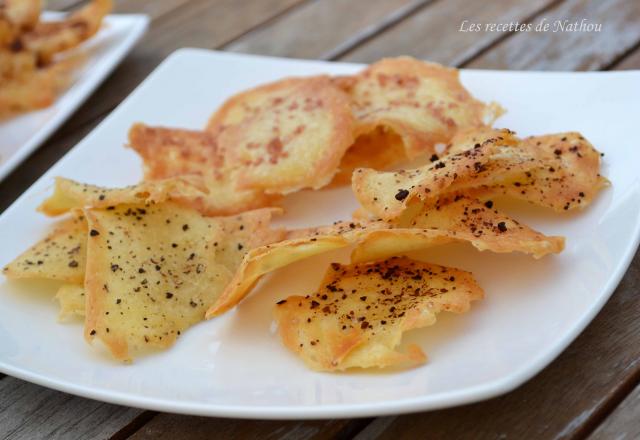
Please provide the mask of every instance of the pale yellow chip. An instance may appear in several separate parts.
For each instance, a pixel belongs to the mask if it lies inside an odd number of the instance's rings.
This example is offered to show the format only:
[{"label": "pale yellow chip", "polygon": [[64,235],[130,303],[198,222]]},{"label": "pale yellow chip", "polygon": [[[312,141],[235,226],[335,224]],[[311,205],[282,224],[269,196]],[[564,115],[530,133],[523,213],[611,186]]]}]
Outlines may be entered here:
[{"label": "pale yellow chip", "polygon": [[87,231],[86,222],[83,216],[63,220],[48,235],[6,266],[3,270],[4,275],[10,279],[43,279],[58,280],[70,283],[82,283],[84,279],[86,255],[86,237]]},{"label": "pale yellow chip", "polygon": [[490,124],[501,112],[497,105],[487,105],[473,98],[460,82],[457,69],[447,68],[437,64],[424,62],[408,57],[383,59],[373,64],[354,77],[339,78],[336,82],[350,94],[357,127],[356,134],[369,133],[382,125],[402,137],[407,157],[412,158],[435,153],[435,146],[439,143],[447,143],[458,130]]},{"label": "pale yellow chip", "polygon": [[493,137],[482,143],[477,143],[457,154],[449,154],[425,166],[419,168],[394,172],[380,172],[370,169],[358,169],[354,174],[352,184],[354,192],[361,205],[374,216],[387,220],[398,219],[410,206],[432,206],[438,198],[452,193],[480,187],[484,185],[492,186],[511,179],[541,165],[540,161],[531,154],[518,148],[512,148],[512,139]]},{"label": "pale yellow chip", "polygon": [[198,209],[200,200],[208,195],[200,178],[196,176],[177,177],[158,181],[146,182],[121,188],[109,188],[83,183],[60,177],[55,179],[54,193],[39,206],[38,210],[49,216],[55,216],[66,213],[73,209],[79,209],[87,207],[100,208],[109,208],[121,204],[134,204],[157,203],[168,201],[174,201]]},{"label": "pale yellow chip", "polygon": [[285,194],[305,188],[317,189],[327,185],[338,171],[341,159],[354,140],[354,129],[349,97],[332,82],[327,75],[302,78],[288,78],[243,92],[229,99],[209,120],[208,130],[216,136],[218,144],[228,166],[237,170],[240,188],[258,189],[273,194]]},{"label": "pale yellow chip", "polygon": [[339,371],[351,368],[375,368],[415,366],[425,362],[426,357],[419,347],[411,346],[405,351],[398,351],[404,331],[434,325],[438,312],[445,311],[463,313],[469,310],[471,302],[483,298],[484,294],[470,273],[464,271],[402,258],[393,258],[385,261],[363,264],[342,265],[334,263],[328,271],[317,292],[307,296],[293,296],[278,302],[275,309],[275,316],[284,345],[302,358],[310,368],[320,371]]},{"label": "pale yellow chip", "polygon": [[55,297],[60,306],[59,321],[64,322],[72,320],[74,318],[83,318],[85,315],[86,296],[83,284],[64,284],[59,287]]},{"label": "pale yellow chip", "polygon": [[202,216],[196,211],[169,202],[153,205],[119,205],[113,209],[86,209],[89,231],[85,285],[87,301],[85,327],[85,338],[89,341],[100,339],[117,360],[129,360],[147,347],[164,348],[171,346],[182,331],[203,319],[206,309],[214,302],[231,277],[229,270],[217,261],[215,242],[222,240],[223,231],[215,221]]},{"label": "pale yellow chip", "polygon": [[579,208],[583,208],[590,204],[600,190],[609,184],[608,180],[600,175],[600,161],[601,155],[580,133],[569,132],[542,136],[529,137],[523,140],[520,147],[544,163],[544,165],[520,176],[510,182],[488,188],[488,194],[503,194],[515,198],[524,200],[540,206],[551,208],[557,211],[563,211]]},{"label": "pale yellow chip", "polygon": [[352,254],[352,261],[358,262],[376,260],[453,241],[468,242],[478,250],[499,253],[521,252],[539,258],[552,253],[560,253],[564,248],[564,237],[556,236],[547,236],[496,210],[492,201],[481,202],[468,197],[459,196],[449,200],[441,200],[433,209],[425,209],[416,216],[406,228],[398,228],[373,231],[357,245]]},{"label": "pale yellow chip", "polygon": [[263,191],[237,188],[237,173],[229,169],[223,156],[220,152],[214,135],[209,132],[147,126],[143,124],[134,124],[129,131],[129,145],[144,159],[145,179],[153,181],[189,175],[200,176],[208,193],[200,199],[197,209],[209,215],[229,215],[248,210],[273,205],[277,202],[278,197],[266,195]]}]

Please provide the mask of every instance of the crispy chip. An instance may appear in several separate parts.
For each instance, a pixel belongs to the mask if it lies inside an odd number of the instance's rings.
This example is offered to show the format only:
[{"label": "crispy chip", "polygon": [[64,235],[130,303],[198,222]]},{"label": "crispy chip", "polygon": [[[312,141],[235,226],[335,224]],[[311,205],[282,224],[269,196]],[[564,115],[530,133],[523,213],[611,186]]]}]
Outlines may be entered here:
[{"label": "crispy chip", "polygon": [[235,274],[223,293],[213,306],[207,312],[208,318],[222,314],[240,302],[249,292],[255,284],[264,274],[298,261],[318,254],[345,247],[354,242],[363,234],[378,227],[386,227],[381,222],[360,224],[345,222],[341,222],[332,226],[291,231],[286,240],[253,249],[246,253]]},{"label": "crispy chip", "polygon": [[78,182],[73,180],[60,177],[56,178],[53,195],[48,198],[39,206],[38,210],[49,216],[56,216],[77,208],[91,207],[96,208],[106,208],[122,204],[134,204],[157,203],[172,200],[188,206],[198,207],[198,201],[207,195],[200,179],[195,176],[180,177],[151,182],[146,182],[122,188],[107,188]]},{"label": "crispy chip", "polygon": [[69,283],[82,283],[84,278],[86,255],[86,221],[82,215],[64,220],[48,235],[6,266],[3,270],[5,276],[11,279],[40,278],[44,279],[59,280]]},{"label": "crispy chip", "polygon": [[229,280],[231,275],[228,269],[216,262],[216,248],[213,244],[222,239],[223,232],[215,221],[201,216],[198,212],[172,203],[151,205],[119,205],[112,210],[90,209],[86,211],[89,231],[85,285],[87,299],[85,327],[85,338],[90,342],[96,337],[104,343],[116,359],[129,360],[146,347],[165,348],[173,344],[180,332],[203,319],[205,311],[215,300]]},{"label": "crispy chip", "polygon": [[372,168],[378,170],[383,170],[407,159],[404,149],[404,145],[401,138],[393,132],[382,127],[378,127],[376,130],[359,136],[343,157],[340,166],[340,170],[333,179],[332,184],[337,185],[349,184],[354,170],[360,167]]},{"label": "crispy chip", "polygon": [[435,208],[422,210],[410,223],[411,229],[402,228],[374,231],[358,244],[351,257],[356,262],[376,260],[452,241],[468,242],[480,251],[487,250],[498,253],[524,252],[538,258],[551,253],[560,253],[564,248],[564,237],[554,236],[549,237],[493,209],[493,201],[481,202],[471,198],[459,196],[453,199],[439,201]]},{"label": "crispy chip", "polygon": [[167,128],[163,127],[150,127],[143,124],[134,124],[129,131],[129,145],[143,158],[145,169],[145,180],[156,180],[189,175],[201,176],[209,194],[202,197],[196,209],[209,215],[229,215],[248,210],[272,205],[277,201],[277,197],[265,195],[262,191],[247,189],[241,190],[236,187],[236,174],[225,167],[225,160],[219,150],[214,136],[209,132]]},{"label": "crispy chip", "polygon": [[59,321],[64,322],[72,320],[73,318],[85,316],[85,306],[86,302],[85,297],[85,290],[83,284],[63,284],[58,290],[55,297],[58,301],[60,305]]},{"label": "crispy chip", "polygon": [[214,134],[229,166],[238,171],[238,182],[241,188],[259,189],[268,193],[285,194],[305,188],[317,189],[328,184],[337,172],[342,157],[353,142],[353,119],[348,96],[332,83],[328,76],[290,78],[261,86],[239,94],[229,99],[211,118],[207,129]]},{"label": "crispy chip", "polygon": [[59,21],[38,22],[31,30],[21,35],[20,40],[23,47],[37,55],[41,63],[50,63],[55,54],[77,46],[95,34],[99,29],[103,18],[112,8],[112,0],[94,0],[81,9],[69,15],[66,19]]},{"label": "crispy chip", "polygon": [[0,6],[0,13],[6,16],[9,21],[18,29],[22,31],[32,29],[38,23],[43,1],[39,0],[4,0]]},{"label": "crispy chip", "polygon": [[253,249],[247,253],[224,292],[207,312],[207,318],[222,314],[238,304],[251,290],[256,283],[264,274],[306,258],[332,250],[356,245],[351,257],[354,262],[369,261],[456,241],[468,242],[481,251],[488,250],[499,253],[512,252],[523,252],[539,258],[550,253],[560,253],[564,247],[564,237],[548,237],[494,210],[474,199],[460,197],[446,204],[442,202],[435,210],[426,210],[417,214],[410,225],[402,225],[381,221],[364,221],[342,222],[329,226],[290,231],[286,240]]},{"label": "crispy chip", "polygon": [[385,261],[344,266],[336,263],[329,269],[317,293],[306,297],[294,296],[278,302],[274,313],[284,345],[297,354],[315,371],[339,371],[351,368],[414,366],[425,362],[426,357],[418,346],[412,346],[405,352],[397,350],[404,332],[412,329],[433,325],[439,312],[444,311],[463,313],[469,310],[471,301],[483,298],[484,294],[470,273],[456,269],[415,261],[405,258],[393,258]]},{"label": "crispy chip", "polygon": [[486,105],[474,99],[459,81],[458,71],[436,64],[419,61],[408,57],[382,59],[371,65],[355,77],[349,78],[339,78],[336,82],[350,94],[357,125],[357,135],[370,132],[381,126],[386,127],[402,137],[407,156],[411,158],[435,153],[435,144],[448,142],[456,131],[470,127],[480,127],[496,118],[501,112],[496,105]]},{"label": "crispy chip", "polygon": [[541,165],[540,161],[525,151],[511,146],[510,134],[506,134],[503,138],[492,137],[481,144],[477,143],[459,153],[446,155],[439,160],[420,168],[395,172],[379,172],[369,169],[358,169],[354,174],[352,183],[354,192],[362,206],[373,215],[387,220],[396,219],[411,205],[433,205],[438,198],[447,194],[488,185],[500,184]]},{"label": "crispy chip", "polygon": [[544,165],[520,176],[511,182],[491,187],[486,191],[490,194],[502,194],[527,201],[540,206],[551,208],[557,211],[563,211],[578,208],[583,208],[592,202],[599,190],[608,185],[609,181],[600,175],[600,159],[601,155],[581,134],[574,132],[569,132],[542,136],[536,136],[527,138],[522,141],[521,147],[544,163]]}]

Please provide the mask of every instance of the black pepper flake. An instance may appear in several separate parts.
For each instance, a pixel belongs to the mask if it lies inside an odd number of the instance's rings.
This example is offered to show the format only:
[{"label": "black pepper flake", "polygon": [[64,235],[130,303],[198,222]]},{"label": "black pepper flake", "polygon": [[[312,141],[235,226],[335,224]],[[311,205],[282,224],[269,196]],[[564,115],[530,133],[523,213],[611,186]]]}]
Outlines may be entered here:
[{"label": "black pepper flake", "polygon": [[439,162],[435,165],[435,169],[440,169],[445,167],[445,163],[441,161]]},{"label": "black pepper flake", "polygon": [[98,196],[99,200],[101,200],[101,201],[105,199],[105,195],[103,194],[102,193],[99,197]]},{"label": "black pepper flake", "polygon": [[120,304],[121,303],[121,299],[117,298],[119,299],[116,299],[116,304]]},{"label": "black pepper flake", "polygon": [[505,223],[506,222],[499,222],[497,226],[500,232],[505,232],[507,231],[507,227]]},{"label": "black pepper flake", "polygon": [[192,300],[190,300],[190,303],[189,303],[191,307],[195,307],[193,308],[197,307],[197,303]]},{"label": "black pepper flake", "polygon": [[484,206],[490,209],[493,207],[493,202],[490,200],[488,201],[486,201],[484,205],[486,205]]},{"label": "black pepper flake", "polygon": [[166,292],[165,296],[167,299],[171,299],[174,296],[173,293],[169,292]]},{"label": "black pepper flake", "polygon": [[96,229],[91,229],[90,232],[90,236],[94,237],[100,235],[99,231],[95,230]]},{"label": "black pepper flake", "polygon": [[288,300],[284,299],[282,300],[281,300],[275,303],[278,305],[281,305],[287,302],[287,301]]},{"label": "black pepper flake", "polygon": [[185,223],[182,227],[183,232],[184,231],[187,231],[189,228],[190,227],[186,224]]},{"label": "black pepper flake", "polygon": [[119,268],[119,265],[117,264],[111,264],[111,268],[112,272],[116,272]]},{"label": "black pepper flake", "polygon": [[438,161],[439,159],[438,155],[437,154],[433,154],[430,158],[430,161],[433,162]]},{"label": "black pepper flake", "polygon": [[237,247],[239,251],[243,249],[244,246],[240,243],[239,242]]},{"label": "black pepper flake", "polygon": [[395,196],[395,199],[399,201],[401,201],[405,199],[409,194],[409,191],[405,189],[400,189]]},{"label": "black pepper flake", "polygon": [[361,324],[361,329],[367,329],[369,327],[369,323],[367,321],[363,321]]},{"label": "black pepper flake", "polygon": [[68,266],[72,268],[74,268],[78,267],[78,262],[74,260],[73,260],[69,262]]},{"label": "black pepper flake", "polygon": [[93,328],[90,332],[91,337],[92,336],[96,334],[96,330],[94,329]]},{"label": "black pepper flake", "polygon": [[312,299],[310,308],[313,309],[317,308],[320,305],[317,301],[313,300]]}]

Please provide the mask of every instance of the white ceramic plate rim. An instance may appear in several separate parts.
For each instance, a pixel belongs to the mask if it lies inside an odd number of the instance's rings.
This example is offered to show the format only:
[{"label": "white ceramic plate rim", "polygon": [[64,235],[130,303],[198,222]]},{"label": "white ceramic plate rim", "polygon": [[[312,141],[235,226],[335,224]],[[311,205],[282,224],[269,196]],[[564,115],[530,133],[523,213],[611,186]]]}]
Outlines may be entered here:
[{"label": "white ceramic plate rim", "polygon": [[[601,294],[575,323],[572,328],[554,341],[547,351],[539,355],[525,367],[515,370],[502,378],[453,392],[443,392],[417,397],[366,404],[358,403],[312,405],[285,405],[279,406],[255,405],[251,406],[203,403],[193,403],[177,401],[165,398],[152,398],[77,385],[69,381],[51,379],[47,376],[33,373],[27,369],[15,367],[0,360],[0,371],[12,376],[54,389],[84,397],[112,403],[153,410],[194,415],[237,418],[292,419],[346,418],[389,415],[438,409],[475,402],[497,396],[515,389],[538,373],[555,359],[584,329],[602,308],[622,279],[640,243],[640,223],[635,222],[633,234],[624,251],[624,255],[618,262]],[[125,105],[136,92],[145,86],[170,58],[196,53],[209,52],[201,49],[181,49],[175,52],[156,69],[121,105]],[[31,187],[7,209],[0,218],[18,208],[22,199],[30,195]],[[47,171],[34,185],[50,177]],[[116,112],[114,112],[99,125],[107,124]],[[81,141],[67,155],[80,146]]]},{"label": "white ceramic plate rim", "polygon": [[[0,181],[7,177],[10,173],[28,157],[60,127],[91,95],[95,90],[120,63],[146,31],[149,23],[149,16],[142,14],[116,14],[105,17],[105,23],[123,21],[129,22],[131,26],[125,39],[119,43],[108,59],[104,60],[99,60],[96,66],[88,70],[86,79],[73,85],[62,95],[68,95],[70,101],[68,105],[60,108],[53,117],[41,126],[37,133],[18,149],[0,165]],[[47,12],[43,14],[45,19],[59,16],[59,13]]]}]

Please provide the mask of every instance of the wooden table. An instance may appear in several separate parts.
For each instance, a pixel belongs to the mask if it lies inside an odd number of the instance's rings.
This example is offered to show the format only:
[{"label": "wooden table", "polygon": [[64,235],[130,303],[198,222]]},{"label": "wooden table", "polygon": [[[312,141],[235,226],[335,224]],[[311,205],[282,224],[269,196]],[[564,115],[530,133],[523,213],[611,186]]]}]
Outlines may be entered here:
[{"label": "wooden table", "polygon": [[[96,93],[58,132],[0,185],[0,210],[4,210],[33,182],[91,130],[169,54],[179,47],[199,47],[239,52],[319,59],[370,62],[385,56],[406,54],[458,67],[540,70],[599,70],[640,68],[640,0],[495,0],[491,1],[439,0],[116,0],[116,12],[145,12],[152,20],[149,33]],[[428,413],[370,419],[313,421],[253,421],[181,416],[110,405],[53,391],[6,376],[0,379],[0,438],[43,438],[167,438],[266,438],[270,439],[365,438],[529,439],[534,438],[640,438],[640,257],[636,256],[620,286],[595,320],[559,358],[528,383],[506,395],[481,403]],[[582,20],[603,24],[601,33],[571,33],[459,32],[463,20],[478,22],[537,22],[544,17],[551,21],[558,19]],[[63,10],[73,7],[79,0],[49,1],[50,7]]]}]

